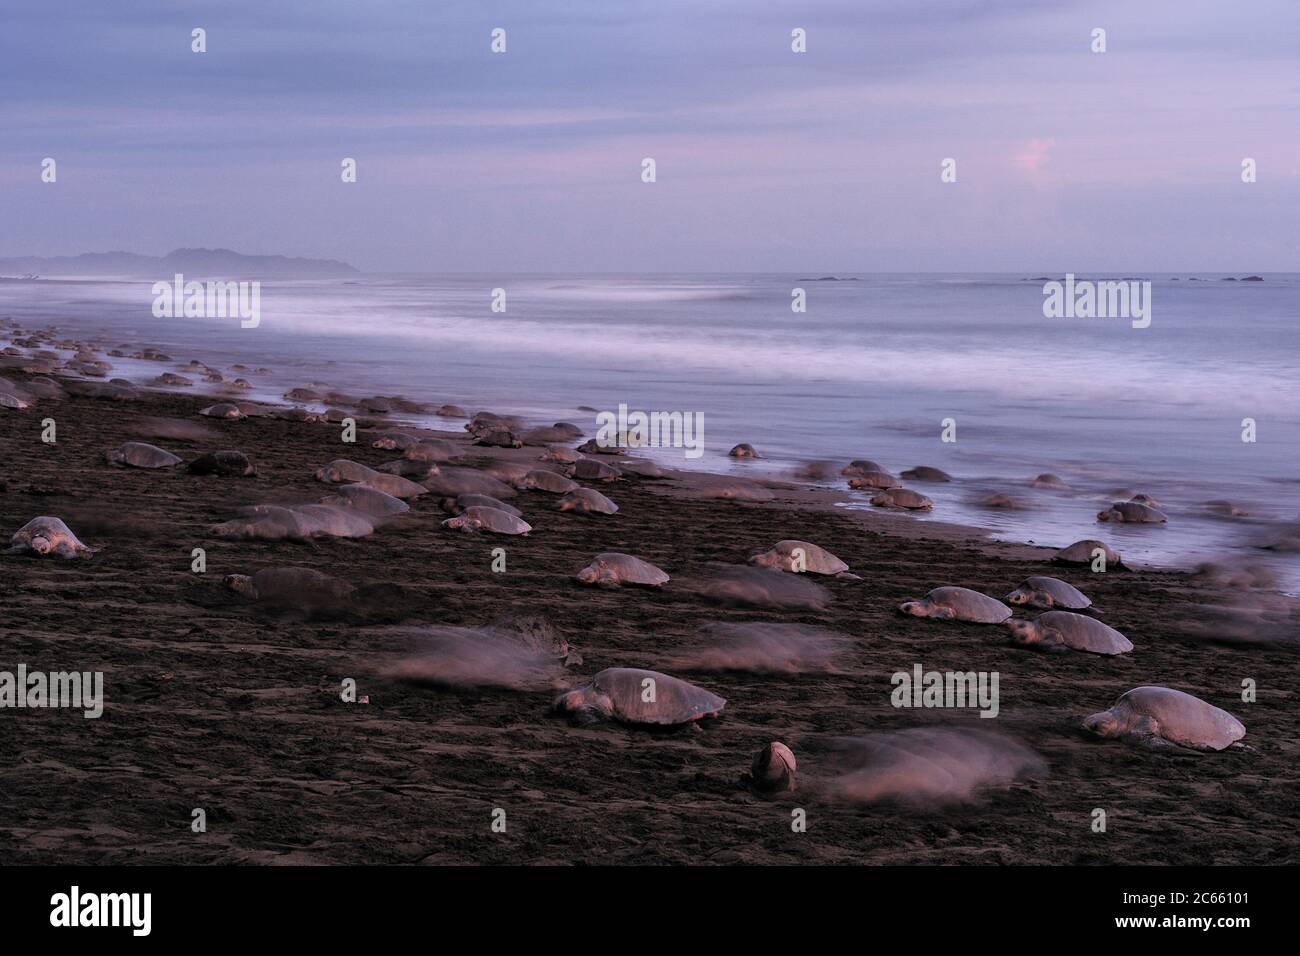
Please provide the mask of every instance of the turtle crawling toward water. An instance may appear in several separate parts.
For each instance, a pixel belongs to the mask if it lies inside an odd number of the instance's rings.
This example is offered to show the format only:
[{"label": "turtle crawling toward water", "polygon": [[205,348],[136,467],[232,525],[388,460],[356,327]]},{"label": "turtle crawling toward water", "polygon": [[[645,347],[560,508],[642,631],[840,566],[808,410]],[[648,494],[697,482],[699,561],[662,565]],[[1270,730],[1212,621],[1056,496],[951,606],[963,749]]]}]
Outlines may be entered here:
[{"label": "turtle crawling toward water", "polygon": [[898,508],[906,510],[923,511],[933,510],[934,502],[924,495],[906,488],[892,488],[872,497],[869,502],[874,506]]},{"label": "turtle crawling toward water", "polygon": [[658,672],[633,668],[609,668],[596,674],[589,684],[571,690],[557,698],[554,704],[555,711],[571,714],[579,722],[589,723],[611,718],[623,723],[668,726],[679,725],[718,715],[727,703],[725,699],[686,681]]},{"label": "turtle crawling toward water", "polygon": [[1085,539],[1076,542],[1057,552],[1051,560],[1057,563],[1066,564],[1091,564],[1099,555],[1103,557],[1107,566],[1117,566],[1121,564],[1121,555],[1101,541],[1094,539]]},{"label": "turtle crawling toward water", "polygon": [[1000,601],[973,590],[955,586],[944,586],[933,590],[923,599],[905,602],[899,606],[900,612],[914,616],[956,620],[974,623],[995,624],[1002,623],[1012,616],[1012,610]]},{"label": "turtle crawling toward water", "polygon": [[52,556],[66,559],[86,558],[100,550],[84,545],[60,518],[49,516],[40,516],[29,521],[13,535],[8,553],[15,554],[29,553],[38,556]]},{"label": "turtle crawling toward water", "polygon": [[532,529],[531,525],[516,516],[493,507],[477,506],[466,507],[458,516],[443,521],[442,526],[451,529],[458,529],[467,533],[486,532],[509,535],[527,535]]},{"label": "turtle crawling toward water", "polygon": [[179,457],[156,446],[141,442],[128,441],[106,453],[108,463],[121,466],[150,469],[175,467],[183,462]]},{"label": "turtle crawling toward water", "polygon": [[251,575],[231,574],[224,577],[224,584],[232,590],[254,601],[291,601],[295,603],[330,603],[348,595],[354,590],[353,585],[340,579],[309,568],[289,567],[263,568]]},{"label": "turtle crawling toward water", "polygon": [[1109,656],[1127,653],[1133,649],[1133,645],[1123,634],[1094,618],[1067,611],[1048,611],[1032,621],[1020,620],[1008,620],[1006,624],[1011,633],[1011,642],[1016,645],[1050,651],[1071,649]]},{"label": "turtle crawling toward water", "polygon": [[1072,610],[1081,610],[1092,606],[1091,600],[1079,590],[1066,582],[1053,577],[1043,576],[1031,576],[1021,583],[1017,588],[1006,595],[1003,600],[1009,605],[1035,607],[1047,609],[1062,608]]},{"label": "turtle crawling toward water", "polygon": [[796,573],[809,573],[825,575],[838,575],[849,571],[849,566],[835,555],[816,545],[803,541],[790,539],[780,541],[770,550],[750,557],[750,564]]},{"label": "turtle crawling toward water", "polygon": [[577,572],[576,579],[582,583],[608,588],[618,587],[625,584],[653,587],[661,586],[670,580],[669,575],[648,562],[629,554],[609,552],[598,554],[589,565]]},{"label": "turtle crawling toward water", "polygon": [[1184,749],[1200,751],[1220,751],[1239,741],[1246,733],[1244,725],[1233,715],[1190,694],[1162,686],[1141,686],[1125,692],[1110,709],[1090,716],[1083,721],[1083,729],[1101,738],[1117,739],[1154,749]]}]

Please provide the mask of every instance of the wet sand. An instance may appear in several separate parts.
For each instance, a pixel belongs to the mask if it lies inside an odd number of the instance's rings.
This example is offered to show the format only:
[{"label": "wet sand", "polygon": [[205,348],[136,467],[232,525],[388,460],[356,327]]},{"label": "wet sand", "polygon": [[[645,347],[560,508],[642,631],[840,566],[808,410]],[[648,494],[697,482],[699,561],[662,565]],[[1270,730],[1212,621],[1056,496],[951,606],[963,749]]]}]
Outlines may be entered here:
[{"label": "wet sand", "polygon": [[[6,537],[35,515],[60,515],[99,555],[77,563],[0,556],[0,669],[104,670],[106,702],[101,720],[67,710],[0,711],[0,850],[9,863],[1286,863],[1300,859],[1300,732],[1293,648],[1194,641],[1169,620],[1184,602],[1215,602],[1182,572],[1051,568],[1044,548],[993,546],[975,532],[927,524],[924,537],[906,516],[835,510],[824,495],[778,490],[773,503],[749,504],[697,498],[687,478],[594,485],[621,506],[612,519],[552,511],[554,496],[528,491],[511,500],[536,529],[521,539],[447,531],[434,495],[415,500],[411,513],[365,538],[304,543],[218,540],[208,530],[242,504],[323,497],[314,469],[339,456],[376,466],[398,453],[340,443],[338,426],[258,418],[230,422],[196,417],[205,396],[151,392],[128,403],[73,397],[0,413],[0,529]],[[706,621],[787,621],[830,628],[851,637],[834,674],[680,673],[729,700],[720,718],[673,731],[575,725],[548,712],[554,690],[437,689],[379,676],[398,650],[387,624],[485,625],[511,612],[546,616],[585,658],[571,680],[611,666],[656,667],[692,646]],[[990,729],[1023,742],[1046,759],[1047,775],[981,794],[973,803],[924,807],[843,802],[818,785],[815,740],[938,725]],[[1137,648],[1122,658],[1036,653],[1007,646],[1005,629],[901,617],[896,604],[948,583],[1000,596],[1034,573],[1056,575],[1080,587]],[[1201,756],[1168,755],[1085,737],[1078,722],[1138,684],[1166,684],[1193,693],[1241,717],[1250,747]],[[862,580],[819,579],[834,597],[826,611],[777,611],[713,605],[690,587],[719,563],[736,564],[786,538],[808,539],[839,555]],[[222,576],[277,565],[305,566],[377,587],[365,605],[324,617],[260,608],[223,587]],[[920,662],[925,669],[1000,672],[1000,717],[892,708],[890,675]],[[149,440],[189,460],[208,450],[240,448],[258,465],[258,478],[222,478],[109,467],[103,453],[125,440]],[[577,585],[571,575],[600,551],[633,552],[674,577],[663,590],[603,590]],[[799,790],[761,796],[743,782],[752,754],[771,739],[788,742],[800,760]],[[144,437],[140,422],[153,416],[199,423],[220,437],[191,441]],[[498,452],[466,447],[475,459],[535,460],[540,448]],[[342,703],[339,683],[350,676],[370,703]],[[56,418],[58,443],[40,443],[40,421]],[[193,547],[207,549],[207,573],[189,570]],[[1242,679],[1258,682],[1258,703],[1240,702]],[[507,573],[491,572],[492,548],[507,549]],[[808,832],[791,832],[791,810],[805,809]],[[1107,810],[1107,833],[1092,833],[1092,810]],[[191,832],[192,809],[206,810],[207,833]],[[506,810],[506,833],[492,832],[494,808]]]}]

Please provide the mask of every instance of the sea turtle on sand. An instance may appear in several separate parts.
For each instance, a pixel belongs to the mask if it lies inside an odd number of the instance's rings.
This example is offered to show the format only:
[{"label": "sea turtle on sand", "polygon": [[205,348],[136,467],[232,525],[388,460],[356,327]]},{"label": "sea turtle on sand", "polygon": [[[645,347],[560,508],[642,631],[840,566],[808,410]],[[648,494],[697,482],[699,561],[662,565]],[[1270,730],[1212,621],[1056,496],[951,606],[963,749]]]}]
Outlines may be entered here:
[{"label": "sea turtle on sand", "polygon": [[629,459],[619,463],[618,471],[622,474],[630,473],[642,478],[656,479],[665,477],[664,471],[653,461],[641,459]]},{"label": "sea turtle on sand", "polygon": [[319,504],[287,507],[272,505],[258,505],[240,509],[240,517],[212,526],[212,533],[223,538],[277,540],[285,539],[302,540],[319,536],[328,536],[352,538],[366,536],[374,531],[373,521],[355,509]]},{"label": "sea turtle on sand", "polygon": [[39,556],[53,556],[67,559],[88,557],[100,550],[84,545],[60,518],[48,516],[40,516],[29,521],[11,537],[11,546],[7,552],[12,554],[29,553]]},{"label": "sea turtle on sand", "polygon": [[720,480],[707,482],[701,485],[701,492],[704,497],[747,502],[763,502],[773,500],[775,496],[768,489],[741,481]]},{"label": "sea turtle on sand", "polygon": [[303,423],[314,423],[320,420],[321,417],[302,408],[288,408],[274,411],[272,417],[284,420]]},{"label": "sea turtle on sand", "polygon": [[952,586],[945,586],[934,589],[923,599],[905,602],[898,607],[901,612],[913,616],[955,620],[976,623],[995,624],[1002,623],[1012,616],[1012,610],[1000,601],[968,588]]},{"label": "sea turtle on sand", "polygon": [[493,461],[483,469],[486,474],[493,478],[520,488],[525,477],[533,469],[526,465],[517,462],[503,461]]},{"label": "sea turtle on sand", "polygon": [[106,455],[108,463],[122,466],[148,469],[169,468],[182,464],[182,458],[148,443],[129,441],[116,448],[109,451]]},{"label": "sea turtle on sand", "polygon": [[458,457],[458,451],[455,445],[443,439],[426,439],[403,449],[403,457],[412,460],[438,462],[446,462]]},{"label": "sea turtle on sand", "polygon": [[756,451],[753,446],[747,443],[741,443],[733,447],[728,453],[729,457],[744,458],[758,458],[762,457]]},{"label": "sea turtle on sand", "polygon": [[1083,728],[1098,737],[1119,739],[1155,749],[1187,749],[1203,751],[1218,751],[1229,747],[1245,735],[1244,725],[1233,715],[1190,694],[1161,686],[1141,686],[1125,692],[1110,709],[1090,716],[1083,721]]},{"label": "sea turtle on sand", "polygon": [[614,443],[608,444],[604,444],[593,437],[578,447],[576,451],[586,454],[620,455],[624,454],[624,448]]},{"label": "sea turtle on sand", "polygon": [[435,413],[437,416],[446,417],[469,418],[468,412],[462,407],[452,404],[444,404],[437,409]]},{"label": "sea turtle on sand", "polygon": [[253,601],[286,601],[309,604],[332,602],[344,597],[355,590],[354,586],[340,579],[309,568],[287,567],[273,567],[259,570],[252,575],[231,574],[224,577],[224,585]]},{"label": "sea turtle on sand", "polygon": [[952,479],[950,475],[940,469],[926,466],[918,466],[900,473],[900,478],[932,482],[950,482]]},{"label": "sea turtle on sand", "polygon": [[520,488],[556,494],[569,494],[579,489],[579,485],[567,478],[555,472],[539,469],[535,469],[526,473],[519,483]]},{"label": "sea turtle on sand", "polygon": [[767,744],[756,753],[751,764],[751,779],[757,788],[768,791],[791,791],[795,789],[796,760],[791,750],[784,743],[774,741]]},{"label": "sea turtle on sand", "polygon": [[575,577],[581,583],[610,588],[628,585],[660,587],[671,579],[664,571],[644,560],[628,554],[608,552],[597,555],[590,564],[578,571]]},{"label": "sea turtle on sand", "polygon": [[575,511],[581,514],[604,514],[611,515],[617,513],[619,509],[617,504],[607,497],[593,489],[583,488],[579,488],[564,496],[557,504],[557,511]]},{"label": "sea turtle on sand", "polygon": [[316,480],[331,483],[362,481],[382,474],[367,466],[347,459],[336,459],[314,472]]},{"label": "sea turtle on sand", "polygon": [[818,546],[801,540],[788,539],[777,542],[773,548],[750,558],[750,564],[797,573],[809,573],[823,575],[836,575],[849,571],[848,565],[833,554]]},{"label": "sea turtle on sand", "polygon": [[889,473],[881,471],[859,473],[849,479],[848,486],[853,489],[873,489],[886,490],[900,486],[899,479]]},{"label": "sea turtle on sand", "polygon": [[302,387],[298,387],[286,392],[283,397],[288,401],[297,402],[320,401],[325,398],[325,393],[312,388]]},{"label": "sea turtle on sand", "polygon": [[381,464],[376,468],[379,472],[402,477],[415,481],[421,481],[440,474],[440,469],[436,464],[430,461],[421,461],[402,458]]},{"label": "sea turtle on sand", "polygon": [[204,408],[200,410],[199,414],[209,417],[215,417],[227,419],[238,419],[246,417],[237,405],[227,402],[221,402]]},{"label": "sea turtle on sand", "polygon": [[1094,552],[1100,550],[1104,555],[1106,566],[1113,566],[1121,564],[1121,556],[1103,542],[1093,539],[1085,539],[1074,543],[1056,553],[1051,560],[1058,563],[1067,564],[1091,564],[1094,559]]},{"label": "sea turtle on sand", "polygon": [[858,477],[872,473],[887,473],[885,469],[877,463],[871,460],[864,460],[858,459],[853,461],[842,470],[840,474],[845,477]]},{"label": "sea turtle on sand", "polygon": [[726,566],[717,570],[697,586],[704,596],[724,604],[779,609],[824,610],[832,599],[829,591],[821,585],[812,582],[806,575],[788,574],[769,568],[742,566]]},{"label": "sea turtle on sand", "polygon": [[573,715],[578,721],[589,722],[610,718],[630,724],[678,725],[717,715],[727,703],[725,699],[680,679],[654,671],[631,668],[610,668],[597,673],[590,683],[561,695],[554,703],[555,710]]},{"label": "sea turtle on sand", "polygon": [[339,487],[338,494],[322,499],[322,504],[341,507],[352,507],[375,519],[385,518],[408,512],[411,507],[400,499],[366,484],[350,484]]},{"label": "sea turtle on sand", "polygon": [[622,477],[621,470],[589,458],[582,458],[575,462],[572,472],[574,478],[585,480],[614,481]]},{"label": "sea turtle on sand", "polygon": [[1099,512],[1097,516],[1099,521],[1107,521],[1112,520],[1123,523],[1167,523],[1167,517],[1157,509],[1135,502],[1114,502],[1110,509]]},{"label": "sea turtle on sand", "polygon": [[420,439],[414,436],[398,432],[384,432],[375,436],[371,443],[373,448],[388,450],[404,450],[420,443]]},{"label": "sea turtle on sand", "polygon": [[150,384],[157,386],[182,387],[189,387],[195,383],[190,379],[173,373],[164,373],[151,380]]},{"label": "sea turtle on sand", "polygon": [[576,437],[566,429],[551,427],[537,427],[526,430],[518,436],[525,446],[544,446],[559,442],[571,441]]},{"label": "sea turtle on sand", "polygon": [[472,506],[464,510],[460,515],[443,521],[441,526],[452,529],[459,529],[467,533],[483,531],[508,535],[527,535],[533,528],[519,517],[492,507]]},{"label": "sea turtle on sand", "polygon": [[495,430],[482,432],[475,437],[472,443],[476,445],[494,447],[519,448],[523,446],[522,440],[514,433],[506,429],[497,429]]},{"label": "sea turtle on sand", "polygon": [[1230,501],[1224,500],[1213,500],[1205,502],[1206,513],[1221,517],[1236,518],[1249,516],[1249,512]]},{"label": "sea turtle on sand", "polygon": [[904,488],[894,488],[882,492],[872,497],[869,502],[874,506],[881,507],[891,507],[909,510],[930,511],[934,505],[933,501],[923,494]]},{"label": "sea turtle on sand", "polygon": [[1006,595],[1003,600],[1009,605],[1051,609],[1062,609],[1079,610],[1091,607],[1092,603],[1089,598],[1073,586],[1057,578],[1045,576],[1031,576],[1023,581],[1017,588]]},{"label": "sea turtle on sand", "polygon": [[580,461],[581,457],[577,451],[566,446],[553,444],[547,447],[546,451],[540,456],[540,461],[553,462],[564,464],[572,464]]},{"label": "sea turtle on sand", "polygon": [[510,485],[476,469],[456,467],[441,468],[440,473],[424,483],[428,491],[443,497],[456,497],[462,494],[483,494],[503,500],[515,497],[518,493]]},{"label": "sea turtle on sand", "polygon": [[1133,645],[1123,634],[1094,618],[1067,611],[1048,611],[1031,621],[1010,619],[1005,623],[1011,634],[1011,644],[1051,651],[1071,649],[1103,655],[1119,655],[1133,650]]},{"label": "sea turtle on sand", "polygon": [[231,449],[206,453],[187,465],[188,473],[199,475],[217,475],[223,477],[246,477],[256,475],[256,468],[242,451]]},{"label": "sea turtle on sand", "polygon": [[491,496],[473,493],[444,498],[440,503],[443,511],[454,516],[460,514],[470,507],[485,507],[497,509],[516,517],[522,517],[522,511]]},{"label": "sea turtle on sand", "polygon": [[1065,490],[1069,487],[1060,477],[1050,473],[1042,473],[1030,481],[1031,487]]},{"label": "sea turtle on sand", "polygon": [[417,498],[428,493],[424,486],[400,476],[377,472],[373,472],[370,476],[364,478],[358,483],[366,487],[393,497],[406,500]]},{"label": "sea turtle on sand", "polygon": [[1145,493],[1136,493],[1129,498],[1129,502],[1145,505],[1154,509],[1159,509],[1163,507],[1155,498]]}]

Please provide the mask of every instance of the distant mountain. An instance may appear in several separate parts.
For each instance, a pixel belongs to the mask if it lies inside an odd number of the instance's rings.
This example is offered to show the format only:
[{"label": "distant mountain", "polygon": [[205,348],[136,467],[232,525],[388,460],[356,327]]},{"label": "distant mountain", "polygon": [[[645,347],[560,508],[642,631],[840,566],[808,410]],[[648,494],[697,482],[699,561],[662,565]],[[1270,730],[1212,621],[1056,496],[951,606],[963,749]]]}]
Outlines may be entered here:
[{"label": "distant mountain", "polygon": [[245,255],[226,249],[176,249],[161,258],[125,252],[89,253],[67,257],[0,258],[0,277],[34,274],[42,276],[86,276],[125,275],[164,279],[179,272],[189,277],[215,276],[244,278],[341,276],[359,274],[353,266],[336,260]]}]

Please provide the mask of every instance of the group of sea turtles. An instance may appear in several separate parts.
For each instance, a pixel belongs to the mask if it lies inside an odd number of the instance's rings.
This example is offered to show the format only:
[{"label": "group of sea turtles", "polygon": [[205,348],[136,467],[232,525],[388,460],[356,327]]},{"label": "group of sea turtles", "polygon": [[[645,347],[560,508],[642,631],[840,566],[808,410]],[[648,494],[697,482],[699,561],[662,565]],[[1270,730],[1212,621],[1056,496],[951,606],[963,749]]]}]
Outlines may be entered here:
[{"label": "group of sea turtles", "polygon": [[[450,530],[524,536],[534,529],[507,500],[523,490],[554,496],[556,510],[607,516],[618,515],[620,507],[598,490],[578,484],[579,480],[609,484],[631,474],[654,476],[660,472],[650,463],[596,461],[591,455],[606,449],[563,444],[581,437],[581,431],[567,422],[529,431],[513,418],[480,412],[466,426],[475,444],[511,448],[535,445],[545,448],[535,468],[500,460],[482,469],[455,465],[462,449],[447,440],[395,432],[377,433],[372,446],[402,453],[400,458],[375,468],[346,459],[331,460],[316,471],[316,480],[336,487],[318,503],[292,505],[258,504],[212,529],[219,536],[267,538],[360,537],[411,509],[409,502],[432,493],[449,516],[441,524]],[[1126,636],[1087,613],[1093,604],[1080,590],[1058,578],[1032,575],[999,600],[964,587],[944,586],[899,606],[911,616],[1005,626],[1014,645],[1044,650],[1116,655],[1134,650]],[[629,724],[680,725],[719,715],[727,701],[706,689],[665,673],[613,666],[557,697],[554,708],[583,721],[606,718]],[[1245,730],[1236,718],[1198,698],[1170,688],[1138,687],[1122,695],[1111,709],[1085,719],[1082,727],[1101,737],[1123,737],[1153,746],[1219,750],[1242,738]],[[762,589],[787,575],[833,576],[858,581],[845,561],[811,542],[788,538],[750,557],[750,569],[732,568],[723,589],[728,594]],[[351,586],[307,568],[266,568],[251,575],[227,576],[228,587],[254,600],[312,593],[333,601],[346,595]],[[577,582],[607,588],[625,586],[662,587],[671,580],[665,571],[634,555],[604,551],[575,573]],[[28,522],[13,535],[11,551],[70,559],[94,555],[58,517],[42,516]],[[906,488],[875,462],[857,459],[841,471],[852,487],[873,489],[872,505],[927,511],[934,502]],[[753,783],[763,789],[793,789],[797,764],[789,746],[774,740],[755,756],[751,771]],[[184,464],[178,456],[143,442],[128,442],[107,453],[108,463],[124,467],[165,469]],[[240,451],[222,450],[205,454],[187,466],[194,474],[251,475],[256,470]],[[1100,520],[1140,521],[1165,520],[1151,501],[1116,502]],[[773,497],[761,487],[720,479],[704,486],[704,494],[752,501]],[[1120,557],[1098,541],[1083,541],[1059,552],[1054,559],[1067,563],[1092,561],[1098,550],[1117,565]],[[943,482],[951,477],[937,468],[919,467],[901,473],[909,480]],[[218,405],[202,410],[209,417],[235,419],[240,409]],[[1013,605],[1042,611],[1032,620],[1013,619]],[[738,445],[729,452],[733,457],[758,458],[751,445]]]}]

